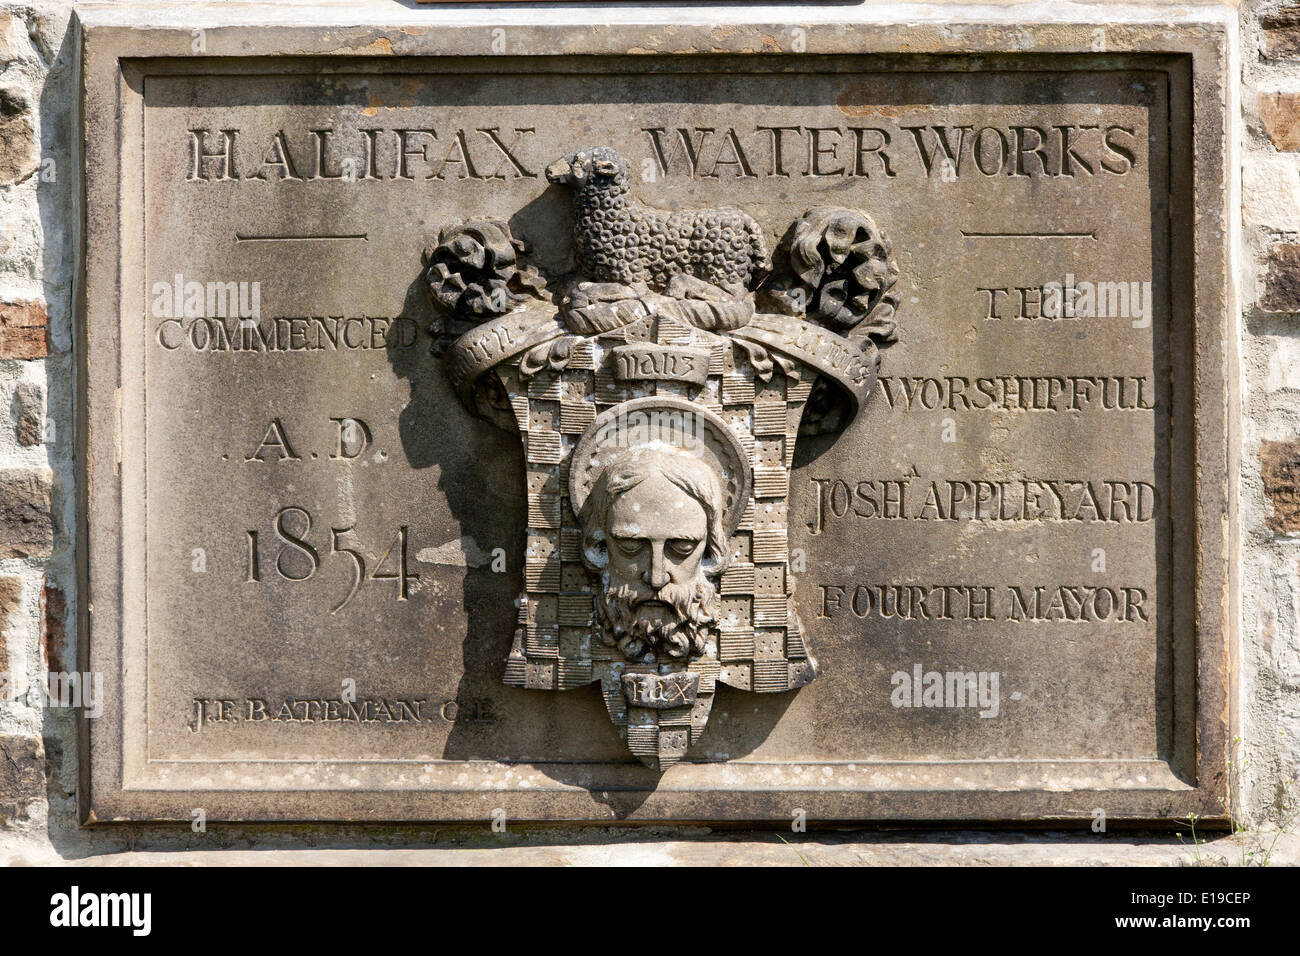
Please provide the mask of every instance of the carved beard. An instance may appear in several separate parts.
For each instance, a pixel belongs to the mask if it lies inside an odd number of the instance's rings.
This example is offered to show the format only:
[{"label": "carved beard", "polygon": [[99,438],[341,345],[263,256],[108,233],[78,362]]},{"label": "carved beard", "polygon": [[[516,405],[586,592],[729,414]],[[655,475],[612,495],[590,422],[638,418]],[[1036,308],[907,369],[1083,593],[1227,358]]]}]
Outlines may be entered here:
[{"label": "carved beard", "polygon": [[[675,660],[705,654],[707,640],[720,612],[720,602],[715,588],[703,575],[693,585],[668,584],[656,592],[642,586],[627,584],[599,589],[595,600],[598,635],[606,645],[616,645],[628,659],[639,659],[651,650]],[[659,622],[636,617],[639,605],[652,600],[665,602],[671,620]]]}]

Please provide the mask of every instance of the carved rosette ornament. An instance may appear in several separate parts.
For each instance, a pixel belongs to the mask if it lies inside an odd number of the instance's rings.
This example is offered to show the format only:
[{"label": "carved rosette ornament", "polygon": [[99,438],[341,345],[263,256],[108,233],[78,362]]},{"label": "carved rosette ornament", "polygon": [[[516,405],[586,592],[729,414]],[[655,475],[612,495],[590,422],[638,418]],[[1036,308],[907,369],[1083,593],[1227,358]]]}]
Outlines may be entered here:
[{"label": "carved rosette ornament", "polygon": [[[479,321],[453,343],[446,357],[451,381],[473,412],[508,412],[522,438],[526,464],[528,528],[518,626],[505,667],[505,684],[542,690],[569,690],[597,682],[614,725],[634,756],[661,771],[682,759],[705,730],[717,683],[762,693],[790,691],[812,681],[819,670],[796,609],[788,546],[790,471],[805,412],[845,424],[874,389],[882,347],[895,341],[893,285],[897,277],[888,241],[865,212],[816,206],[789,229],[771,270],[763,230],[744,212],[728,208],[667,212],[645,207],[631,196],[626,162],[609,147],[595,147],[556,160],[546,175],[574,195],[577,274],[557,283],[553,304],[537,301],[541,279],[517,259],[520,246],[503,222],[481,221],[447,229],[426,259],[431,290],[453,319]],[[505,288],[515,297],[498,313],[490,289]]]},{"label": "carved rosette ornament", "polygon": [[485,218],[461,223],[443,229],[437,242],[425,253],[425,277],[435,301],[445,310],[456,315],[468,315],[480,318],[501,315],[527,301],[530,296],[541,298],[544,285],[536,270],[519,262],[518,255],[527,252],[528,246],[511,235],[507,224]]}]

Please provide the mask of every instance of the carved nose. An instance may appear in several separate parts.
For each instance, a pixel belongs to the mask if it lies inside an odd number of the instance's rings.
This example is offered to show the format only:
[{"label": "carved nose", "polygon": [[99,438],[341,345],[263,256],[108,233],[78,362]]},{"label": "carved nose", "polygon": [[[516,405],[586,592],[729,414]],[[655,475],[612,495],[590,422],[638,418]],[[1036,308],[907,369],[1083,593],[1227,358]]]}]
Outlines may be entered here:
[{"label": "carved nose", "polygon": [[570,171],[570,166],[566,160],[562,159],[556,161],[546,168],[545,173],[547,180],[552,183],[562,183],[566,181]]},{"label": "carved nose", "polygon": [[655,548],[652,555],[650,568],[643,574],[643,580],[652,588],[657,591],[666,585],[669,581],[664,564],[663,554],[659,548]]}]

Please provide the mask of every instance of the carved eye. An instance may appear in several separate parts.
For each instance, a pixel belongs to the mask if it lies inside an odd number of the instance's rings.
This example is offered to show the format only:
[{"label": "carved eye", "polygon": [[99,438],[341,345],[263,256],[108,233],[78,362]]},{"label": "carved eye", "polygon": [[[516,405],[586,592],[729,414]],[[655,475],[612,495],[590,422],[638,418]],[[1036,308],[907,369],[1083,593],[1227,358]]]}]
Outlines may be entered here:
[{"label": "carved eye", "polygon": [[642,550],[643,544],[642,539],[632,538],[624,538],[612,537],[611,539],[616,549],[621,553],[629,557],[634,557]]},{"label": "carved eye", "polygon": [[669,553],[679,558],[686,558],[692,555],[698,545],[698,540],[688,539],[672,539],[667,544],[667,549]]}]

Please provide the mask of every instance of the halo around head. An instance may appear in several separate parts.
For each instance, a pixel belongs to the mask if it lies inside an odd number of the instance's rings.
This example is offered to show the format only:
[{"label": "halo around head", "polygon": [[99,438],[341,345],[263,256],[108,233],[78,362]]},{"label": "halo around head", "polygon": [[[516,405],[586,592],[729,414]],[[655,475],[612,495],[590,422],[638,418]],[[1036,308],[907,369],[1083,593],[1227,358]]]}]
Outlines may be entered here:
[{"label": "halo around head", "polygon": [[652,396],[626,401],[606,410],[597,416],[581,437],[572,455],[569,474],[569,499],[574,514],[580,513],[587,498],[603,471],[625,455],[658,446],[696,457],[710,466],[718,476],[723,496],[723,528],[728,537],[734,533],[742,518],[747,505],[751,483],[751,469],[744,447],[720,417],[698,404],[672,396]]}]

